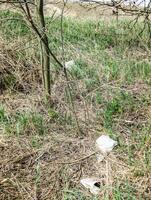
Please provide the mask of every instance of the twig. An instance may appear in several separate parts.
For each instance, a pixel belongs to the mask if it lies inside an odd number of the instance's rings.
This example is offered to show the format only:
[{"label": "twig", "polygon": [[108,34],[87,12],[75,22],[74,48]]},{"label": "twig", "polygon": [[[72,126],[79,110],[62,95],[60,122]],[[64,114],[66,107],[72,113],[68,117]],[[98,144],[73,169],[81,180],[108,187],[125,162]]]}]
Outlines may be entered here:
[{"label": "twig", "polygon": [[86,156],[73,161],[67,162],[55,162],[55,164],[69,164],[70,165],[80,163],[80,162],[85,160],[91,157],[97,153],[99,151],[96,151]]}]

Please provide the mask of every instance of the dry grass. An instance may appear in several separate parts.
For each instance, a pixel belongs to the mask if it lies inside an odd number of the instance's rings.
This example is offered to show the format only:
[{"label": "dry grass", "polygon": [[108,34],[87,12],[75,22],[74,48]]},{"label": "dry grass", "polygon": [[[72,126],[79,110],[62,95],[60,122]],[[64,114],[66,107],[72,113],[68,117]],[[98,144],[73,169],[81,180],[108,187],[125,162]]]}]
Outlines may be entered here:
[{"label": "dry grass", "polygon": [[[51,136],[46,136],[40,139],[42,142],[42,146],[35,150],[31,145],[31,136],[25,136],[21,138],[12,137],[8,139],[4,138],[1,138],[0,145],[0,154],[1,160],[0,169],[0,184],[1,186],[0,199],[40,199],[44,200],[53,199],[63,199],[64,194],[64,190],[68,190],[68,188],[78,188],[88,199],[92,196],[84,190],[79,184],[80,179],[83,177],[90,177],[94,176],[100,179],[102,186],[100,197],[100,199],[104,199],[106,192],[109,196],[109,199],[114,199],[114,187],[116,187],[117,181],[120,186],[124,188],[126,185],[125,178],[130,181],[131,187],[135,187],[135,192],[138,197],[142,194],[144,199],[147,199],[147,190],[149,190],[149,174],[142,178],[134,178],[134,171],[138,170],[129,166],[123,161],[123,157],[119,156],[118,152],[111,154],[101,163],[97,163],[96,154],[93,154],[94,150],[94,138],[88,137],[83,139],[75,138],[70,138],[63,134],[57,135],[51,132]],[[148,200],[150,195],[148,194]]]},{"label": "dry grass", "polygon": [[[37,200],[77,200],[104,199],[102,200],[142,199],[149,200],[151,195],[150,180],[150,147],[151,143],[150,132],[151,106],[150,102],[151,98],[151,92],[150,79],[148,76],[150,69],[144,67],[144,71],[137,68],[136,72],[140,71],[138,76],[133,69],[134,64],[124,71],[120,71],[120,64],[108,59],[115,57],[117,61],[131,58],[150,62],[150,57],[147,52],[141,49],[137,48],[138,55],[133,48],[123,53],[122,57],[117,57],[114,49],[114,45],[105,48],[104,53],[96,48],[88,50],[90,40],[82,45],[74,44],[74,38],[71,33],[71,42],[65,44],[66,51],[71,53],[67,56],[79,60],[86,61],[87,66],[73,73],[72,81],[74,102],[77,116],[82,130],[82,135],[77,135],[75,124],[75,119],[66,93],[67,83],[62,73],[55,70],[55,65],[53,62],[54,83],[52,97],[54,104],[52,108],[44,102],[42,95],[42,85],[39,58],[37,51],[37,43],[34,38],[19,37],[12,41],[1,39],[0,46],[0,61],[1,65],[0,72],[0,78],[1,90],[0,99],[2,106],[0,109],[0,175],[0,199],[5,200],[9,199],[14,200],[26,199]],[[97,163],[97,155],[95,147],[95,139],[104,133],[119,141],[118,145],[111,154],[108,155],[103,162]],[[95,198],[79,184],[81,177],[99,177],[101,184],[101,192],[99,196]],[[102,60],[105,59],[105,55],[108,54],[106,66],[100,63],[100,53]],[[129,82],[126,78],[131,75],[134,80]],[[98,34],[100,30],[96,30],[94,34]],[[92,82],[88,85],[88,81],[92,78]],[[114,75],[114,68],[118,69]],[[96,76],[100,74],[99,81]],[[87,67],[92,70],[87,71]],[[82,62],[80,66],[85,64]],[[108,71],[104,70],[108,67]],[[94,70],[96,74],[92,74]],[[97,80],[97,84],[93,82]]]},{"label": "dry grass", "polygon": [[[113,192],[117,178],[119,181],[119,185],[124,185],[125,176],[131,183],[131,185],[135,186],[136,194],[139,196],[147,191],[149,183],[149,177],[134,180],[132,168],[125,164],[118,155],[109,155],[103,163],[97,163],[95,155],[88,157],[86,156],[93,153],[94,139],[90,138],[80,139],[71,139],[60,135],[58,139],[54,134],[44,139],[42,148],[36,150],[31,147],[30,140],[27,136],[19,139],[14,138],[6,139],[1,139],[0,147],[1,149],[1,158],[0,162],[1,176],[0,180],[1,188],[0,198],[3,200],[6,199],[41,199],[45,200],[52,199],[63,199],[64,191],[65,189],[77,187],[81,178],[81,177],[94,176],[98,177],[104,187],[100,195],[100,199],[105,199],[104,193],[106,189],[110,199],[113,197]],[[84,188],[78,187],[89,199],[91,195],[85,192]],[[147,200],[147,195],[143,197]]]},{"label": "dry grass", "polygon": [[7,45],[6,41],[4,41],[1,37],[0,44],[0,61],[1,65],[0,72],[0,77],[1,85],[0,92],[3,93],[5,89],[10,88],[16,90],[14,91],[23,92],[29,92],[31,88],[35,87],[31,85],[31,81],[33,82],[37,82],[41,81],[40,78],[40,72],[39,74],[40,69],[39,64],[35,59],[34,54],[33,56],[30,50],[30,57],[26,55],[29,59],[27,61],[26,57],[24,60],[24,54],[20,54],[19,51],[20,51],[20,47],[24,47],[26,51],[26,47],[28,50],[28,44],[26,40],[24,41],[25,40],[20,41],[19,39],[10,44],[9,42]]}]

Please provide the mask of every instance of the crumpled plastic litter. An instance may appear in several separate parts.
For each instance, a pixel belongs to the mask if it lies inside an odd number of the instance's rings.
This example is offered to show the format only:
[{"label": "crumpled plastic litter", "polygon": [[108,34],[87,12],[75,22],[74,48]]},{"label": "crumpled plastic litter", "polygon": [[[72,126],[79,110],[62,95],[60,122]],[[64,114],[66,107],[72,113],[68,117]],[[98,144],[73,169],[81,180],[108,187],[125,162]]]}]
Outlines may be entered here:
[{"label": "crumpled plastic litter", "polygon": [[103,161],[105,157],[105,156],[101,154],[97,154],[97,162],[99,163]]},{"label": "crumpled plastic litter", "polygon": [[100,181],[96,178],[86,178],[84,179],[83,179],[80,181],[83,186],[90,190],[91,193],[95,195],[98,195],[100,191]]},{"label": "crumpled plastic litter", "polygon": [[69,70],[71,70],[75,64],[74,60],[69,60],[71,61],[65,62],[65,68]]},{"label": "crumpled plastic litter", "polygon": [[[96,144],[98,148],[98,149],[102,152],[97,154],[97,161],[99,162],[103,161],[103,160],[107,154],[108,153],[112,151],[114,147],[118,144],[117,141],[116,141],[112,139],[107,135],[103,135],[101,136],[96,140]],[[100,186],[101,184],[99,179],[95,178],[85,178],[80,181],[83,186],[90,190],[91,193],[95,195],[98,195],[100,191]]]},{"label": "crumpled plastic litter", "polygon": [[96,145],[100,151],[104,154],[111,152],[114,147],[118,144],[117,141],[115,141],[108,136],[107,135],[103,135],[99,137],[96,141]]}]

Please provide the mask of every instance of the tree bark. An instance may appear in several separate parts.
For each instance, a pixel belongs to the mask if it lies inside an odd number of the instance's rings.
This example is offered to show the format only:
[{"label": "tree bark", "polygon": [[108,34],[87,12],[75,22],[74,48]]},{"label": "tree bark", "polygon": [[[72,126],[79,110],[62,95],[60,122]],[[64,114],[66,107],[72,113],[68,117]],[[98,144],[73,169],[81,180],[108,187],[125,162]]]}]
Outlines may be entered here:
[{"label": "tree bark", "polygon": [[46,29],[44,15],[43,8],[44,4],[43,6],[43,0],[37,0],[39,1],[38,8],[38,13],[40,21],[40,25],[42,38],[44,40],[41,40],[42,52],[42,61],[43,59],[42,66],[43,79],[45,90],[45,92],[47,97],[49,96],[50,98],[51,94],[51,82],[50,65],[50,58],[49,45],[48,38],[46,33]]}]

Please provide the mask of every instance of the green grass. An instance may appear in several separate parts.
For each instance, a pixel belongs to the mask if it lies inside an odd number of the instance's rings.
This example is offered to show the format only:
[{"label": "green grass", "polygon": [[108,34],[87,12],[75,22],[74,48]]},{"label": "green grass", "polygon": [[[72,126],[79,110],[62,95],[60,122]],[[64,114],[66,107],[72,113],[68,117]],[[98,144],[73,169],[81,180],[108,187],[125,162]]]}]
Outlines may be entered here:
[{"label": "green grass", "polygon": [[93,198],[89,197],[85,197],[82,193],[77,190],[68,190],[64,192],[64,195],[63,200],[98,200],[98,198],[96,197],[91,197]]},{"label": "green grass", "polygon": [[[122,82],[129,82],[131,83],[135,81],[139,78],[150,83],[151,71],[151,63],[146,60],[138,60],[135,55],[132,58],[131,54],[127,55],[125,53],[125,49],[128,48],[130,49],[128,50],[140,48],[143,52],[145,47],[142,47],[142,43],[147,46],[148,46],[146,35],[148,34],[146,29],[143,34],[141,39],[136,38],[140,31],[143,26],[141,23],[137,25],[135,29],[129,30],[127,21],[123,22],[120,22],[118,26],[114,21],[107,25],[101,21],[100,22],[88,21],[81,22],[77,20],[64,19],[63,26],[64,35],[64,39],[65,57],[67,61],[73,59],[78,63],[76,68],[73,71],[74,76],[79,79],[86,78],[85,82],[87,87],[92,87],[89,85],[95,85],[90,90],[94,88],[100,77],[107,81],[111,81],[118,80]],[[1,31],[2,36],[12,41],[18,38],[27,37],[32,40],[31,33],[27,25],[23,20],[23,17],[19,14],[13,13],[6,11],[8,12],[0,12],[0,16],[3,20]],[[55,20],[54,24],[50,22],[49,18],[46,19],[47,24],[48,34],[50,46],[54,53],[60,58],[61,50],[60,51],[61,43],[60,24],[60,20]],[[120,35],[117,34],[117,30],[125,30],[120,32]],[[80,57],[76,54],[80,51]],[[5,20],[5,18],[10,18],[10,20]],[[93,70],[93,74],[89,72]],[[26,57],[23,50],[24,57]],[[135,53],[135,50],[132,52]]]},{"label": "green grass", "polygon": [[[118,156],[125,164],[131,168],[133,174],[132,179],[147,178],[151,168],[151,160],[150,158],[151,150],[149,146],[151,139],[150,133],[151,131],[151,123],[148,111],[151,105],[151,60],[145,47],[150,48],[148,41],[148,32],[146,28],[143,33],[141,39],[137,37],[143,26],[140,22],[133,30],[128,30],[128,21],[121,21],[118,25],[114,22],[106,24],[101,21],[97,22],[93,21],[81,21],[69,19],[64,19],[63,25],[65,58],[66,61],[75,60],[75,66],[70,71],[70,76],[72,80],[74,103],[81,106],[81,99],[84,99],[90,109],[91,108],[94,115],[91,126],[97,129],[102,128],[105,132],[118,141],[119,144],[115,151]],[[43,105],[45,112],[34,111],[26,112],[20,112],[14,111],[13,114],[6,111],[6,105],[0,105],[0,125],[3,131],[6,136],[19,138],[31,136],[30,141],[31,147],[39,149],[43,144],[43,140],[50,135],[55,125],[58,129],[65,130],[67,137],[72,137],[75,128],[74,118],[70,106],[65,109],[56,103],[56,107],[52,108]],[[20,14],[9,12],[4,12],[0,11],[0,17],[2,20],[0,32],[1,37],[11,43],[17,40],[22,40],[26,39],[30,43],[38,44],[27,25]],[[112,200],[119,200],[126,199],[131,200],[142,200],[148,197],[144,197],[136,191],[136,186],[125,176],[125,182],[120,180],[116,180],[112,189]],[[60,20],[56,19],[53,24],[48,17],[46,20],[50,47],[60,60],[61,58],[61,47]],[[79,189],[77,189],[70,186],[66,188],[62,188],[63,200],[98,200],[98,198],[85,196]],[[29,49],[16,53],[16,61],[21,61],[22,58],[25,63],[34,54],[39,64],[40,58],[38,49]],[[7,75],[3,77],[3,84],[11,90],[17,82],[16,77]],[[61,84],[61,91],[59,96],[65,105],[69,103],[68,92]],[[54,73],[54,81],[59,69],[52,59],[52,69]],[[108,192],[108,188],[101,188],[104,192],[104,200],[109,200]],[[39,182],[39,172],[37,168],[37,173],[35,177],[36,181]],[[80,106],[78,115],[83,111]],[[146,90],[141,86],[145,84]],[[41,84],[36,82],[38,86]],[[84,122],[80,121],[81,125]],[[79,100],[77,96],[80,96]]]},{"label": "green grass", "polygon": [[[45,123],[43,118],[41,114],[37,113],[33,113],[31,112],[27,113],[21,112],[17,112],[14,114],[8,114],[5,110],[3,106],[1,104],[0,111],[0,123],[3,127],[4,133],[11,135],[15,134],[15,135],[19,136],[25,134],[32,134],[44,135],[47,131],[45,127]],[[27,132],[32,129],[32,133]]]},{"label": "green grass", "polygon": [[25,36],[29,33],[29,29],[26,23],[21,15],[17,13],[8,11],[0,11],[0,16],[1,20],[0,24],[1,26],[0,33],[4,35],[7,39],[12,40],[19,37]]},{"label": "green grass", "polygon": [[104,124],[106,128],[108,128],[112,127],[112,125],[114,117],[119,116],[120,116],[125,113],[127,113],[134,112],[137,108],[137,106],[134,97],[130,94],[126,92],[120,91],[122,92],[116,92],[113,97],[112,100],[106,102],[104,113]]}]

